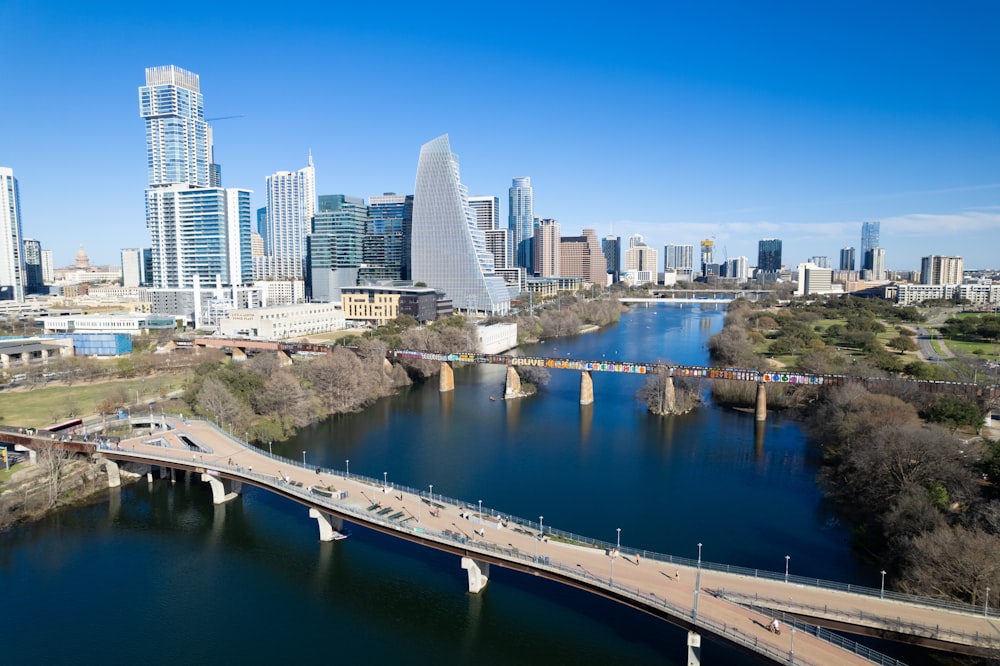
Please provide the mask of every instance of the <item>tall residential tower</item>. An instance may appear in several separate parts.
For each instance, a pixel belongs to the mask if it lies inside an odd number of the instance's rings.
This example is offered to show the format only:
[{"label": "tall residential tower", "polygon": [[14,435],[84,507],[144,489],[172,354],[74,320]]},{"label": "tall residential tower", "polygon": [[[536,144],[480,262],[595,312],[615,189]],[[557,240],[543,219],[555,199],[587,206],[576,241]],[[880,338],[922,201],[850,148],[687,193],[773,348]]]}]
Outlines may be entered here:
[{"label": "tall residential tower", "polygon": [[25,293],[24,262],[23,256],[21,216],[18,184],[11,168],[0,166],[0,300],[23,301]]}]

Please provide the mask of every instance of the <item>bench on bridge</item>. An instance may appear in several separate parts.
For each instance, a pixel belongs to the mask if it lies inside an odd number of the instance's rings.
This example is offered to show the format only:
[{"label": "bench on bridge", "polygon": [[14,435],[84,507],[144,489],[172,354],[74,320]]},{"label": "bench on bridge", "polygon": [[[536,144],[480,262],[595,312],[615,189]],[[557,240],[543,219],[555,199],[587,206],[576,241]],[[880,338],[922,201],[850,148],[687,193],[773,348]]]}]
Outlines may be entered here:
[{"label": "bench on bridge", "polygon": [[381,504],[377,503],[374,503],[367,508],[367,511],[373,511],[381,507]]},{"label": "bench on bridge", "polygon": [[387,507],[377,512],[379,516],[384,516],[393,511],[393,507]]},{"label": "bench on bridge", "polygon": [[406,514],[402,511],[398,511],[390,516],[389,517],[390,520],[397,520]]}]

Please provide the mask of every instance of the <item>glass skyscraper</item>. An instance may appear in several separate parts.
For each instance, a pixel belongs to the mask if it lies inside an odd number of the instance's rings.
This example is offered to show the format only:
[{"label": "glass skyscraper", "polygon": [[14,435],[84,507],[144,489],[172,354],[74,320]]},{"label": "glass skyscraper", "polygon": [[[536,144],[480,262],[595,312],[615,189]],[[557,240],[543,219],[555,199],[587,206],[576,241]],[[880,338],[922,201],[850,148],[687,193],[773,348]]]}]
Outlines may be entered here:
[{"label": "glass skyscraper", "polygon": [[308,238],[308,257],[307,292],[311,300],[322,302],[340,302],[341,287],[356,286],[363,259],[363,241],[369,221],[367,208],[361,198],[342,195],[324,195],[319,197],[318,209],[313,218],[312,231]]},{"label": "glass skyscraper", "polygon": [[386,194],[368,197],[368,220],[362,249],[364,265],[359,275],[359,281],[373,279],[406,280],[410,279],[410,241],[412,230],[413,195]]},{"label": "glass skyscraper", "polygon": [[664,268],[666,272],[671,270],[676,271],[677,281],[691,281],[693,276],[694,245],[681,245],[669,244],[664,247],[665,253]]},{"label": "glass skyscraper", "polygon": [[0,300],[24,301],[25,291],[24,266],[22,240],[21,216],[18,184],[12,169],[7,167],[0,167]]},{"label": "glass skyscraper", "polygon": [[840,254],[839,269],[843,271],[855,271],[855,248],[848,246],[841,249]]},{"label": "glass skyscraper", "polygon": [[492,254],[487,250],[483,231],[478,228],[475,215],[468,203],[467,188],[461,183],[458,157],[451,152],[448,135],[443,135],[421,146],[415,184],[411,249],[412,279],[444,291],[456,309],[465,309],[492,314],[506,314],[509,309],[509,294],[503,280],[495,274]]},{"label": "glass skyscraper", "polygon": [[781,270],[782,262],[782,241],[779,239],[764,239],[759,241],[758,261],[757,266],[758,270],[767,273],[776,273]]},{"label": "glass skyscraper", "polygon": [[607,264],[607,273],[612,275],[612,282],[616,283],[620,281],[621,269],[621,238],[617,236],[608,235],[601,242],[602,248]]},{"label": "glass skyscraper", "polygon": [[147,166],[149,183],[146,193],[146,222],[152,238],[152,276],[146,278],[152,286],[163,288],[187,288],[192,286],[196,274],[203,280],[212,280],[217,276],[227,285],[248,282],[251,277],[249,234],[251,229],[250,190],[224,189],[219,181],[221,170],[212,163],[211,131],[204,117],[204,106],[198,75],[171,65],[146,69],[146,85],[139,87],[139,108],[146,127]]},{"label": "glass skyscraper", "polygon": [[872,222],[863,222],[862,227],[861,245],[860,249],[861,255],[862,269],[873,270],[874,268],[873,249],[880,247],[880,221],[874,221]]},{"label": "glass skyscraper", "polygon": [[526,268],[529,274],[534,272],[534,259],[533,244],[534,232],[533,189],[530,183],[530,177],[514,177],[509,192],[508,228],[513,248],[512,254],[516,258],[517,266]]}]

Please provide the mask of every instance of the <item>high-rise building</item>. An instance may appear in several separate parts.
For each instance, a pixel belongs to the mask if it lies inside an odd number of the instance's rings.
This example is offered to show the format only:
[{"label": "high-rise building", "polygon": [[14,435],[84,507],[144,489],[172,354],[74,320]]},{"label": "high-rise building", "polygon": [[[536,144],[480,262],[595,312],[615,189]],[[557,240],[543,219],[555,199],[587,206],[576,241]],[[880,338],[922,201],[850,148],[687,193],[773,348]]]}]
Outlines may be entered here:
[{"label": "high-rise building", "polygon": [[607,263],[599,240],[594,229],[583,229],[581,236],[561,236],[559,247],[560,257],[560,277],[580,277],[589,283],[603,286],[606,282],[607,276]]},{"label": "high-rise building", "polygon": [[658,273],[658,261],[657,252],[651,247],[646,245],[641,235],[635,234],[629,238],[629,247],[625,253],[625,258],[624,267],[625,271],[637,271],[650,272],[655,280]]},{"label": "high-rise building", "polygon": [[530,177],[514,177],[509,192],[508,226],[516,259],[516,265],[527,269],[528,274],[534,274],[533,262],[534,254],[531,241],[534,237],[534,225],[533,190],[530,181]]},{"label": "high-rise building", "polygon": [[749,277],[749,259],[743,255],[735,258],[726,260],[721,268],[721,277],[734,279],[738,283],[744,283],[748,281]]},{"label": "high-rise building", "polygon": [[370,280],[408,280],[410,276],[410,242],[412,230],[413,195],[386,194],[368,197],[368,219],[362,249],[363,265],[359,274],[359,282],[364,283]]},{"label": "high-rise building", "polygon": [[25,286],[21,215],[18,183],[13,173],[13,169],[8,167],[0,167],[0,300],[13,300],[19,302],[24,300]]},{"label": "high-rise building", "polygon": [[611,279],[614,284],[620,281],[622,267],[621,260],[621,238],[613,235],[608,235],[602,241],[602,250],[606,260],[607,269],[607,273],[613,277]]},{"label": "high-rise building", "polygon": [[499,228],[495,229],[484,231],[487,248],[493,256],[495,269],[505,269],[511,267],[509,232],[508,228]]},{"label": "high-rise building", "polygon": [[883,248],[875,247],[868,251],[868,254],[871,258],[871,268],[867,270],[865,277],[870,280],[881,281],[886,280],[885,251]]},{"label": "high-rise building", "polygon": [[863,222],[862,229],[860,252],[861,261],[863,262],[861,268],[871,270],[873,269],[873,257],[871,251],[880,246],[880,221],[874,221],[872,222]]},{"label": "high-rise building", "polygon": [[499,197],[493,196],[469,196],[469,203],[475,214],[478,226],[483,232],[499,229],[500,202]]},{"label": "high-rise building", "polygon": [[849,246],[841,249],[840,256],[839,269],[842,271],[855,271],[855,248]]},{"label": "high-rise building", "polygon": [[192,288],[195,274],[207,280],[216,279],[233,285],[248,281],[251,277],[249,240],[251,217],[249,204],[251,191],[242,189],[222,189],[221,170],[214,162],[211,131],[205,120],[203,99],[198,75],[171,65],[146,69],[146,85],[139,87],[140,115],[145,122],[149,185],[146,191],[146,223],[152,238],[152,270],[146,281],[158,288]]},{"label": "high-rise building", "polygon": [[312,301],[329,302],[339,302],[342,288],[357,285],[363,258],[364,239],[369,222],[368,209],[362,198],[339,195],[320,195],[318,209],[313,218],[312,232],[308,239],[308,278],[306,282],[307,295]]},{"label": "high-rise building", "polygon": [[826,256],[812,256],[807,263],[811,263],[819,268],[828,269],[832,269],[830,257]]},{"label": "high-rise building", "polygon": [[676,271],[678,281],[691,281],[693,277],[693,269],[694,245],[680,245],[668,244],[665,247],[664,271]]},{"label": "high-rise building", "polygon": [[922,258],[921,267],[921,284],[930,285],[961,285],[964,280],[964,262],[963,257],[930,255]]},{"label": "high-rise building", "polygon": [[261,237],[263,245],[263,255],[269,254],[267,244],[267,206],[256,209],[256,233]]},{"label": "high-rise building", "polygon": [[51,250],[42,249],[41,254],[41,259],[43,283],[46,284],[51,284],[55,281],[54,270],[53,255]]},{"label": "high-rise building", "polygon": [[143,253],[141,249],[137,248],[123,248],[121,252],[122,280],[122,286],[127,288],[138,287],[144,283],[144,276]]},{"label": "high-rise building", "polygon": [[758,261],[757,266],[758,270],[767,274],[776,274],[781,270],[782,264],[782,241],[779,239],[763,239],[759,241],[758,256]]},{"label": "high-rise building", "polygon": [[540,277],[557,277],[562,276],[560,262],[560,244],[561,232],[559,222],[553,219],[543,219],[535,231],[535,256],[534,265],[536,269],[536,274]]},{"label": "high-rise building", "polygon": [[477,226],[475,216],[468,204],[467,188],[461,183],[458,159],[451,151],[448,135],[444,134],[421,147],[416,176],[413,215],[413,234],[411,246],[412,279],[445,292],[456,309],[465,309],[494,314],[506,314],[509,309],[509,293],[502,279],[495,274],[492,254],[486,249],[485,236]]},{"label": "high-rise building", "polygon": [[307,166],[294,172],[284,171],[276,172],[266,178],[267,212],[267,239],[265,243],[269,254],[273,261],[273,269],[275,277],[297,279],[305,275],[306,238],[309,234],[313,216],[316,212],[315,171],[310,154]]},{"label": "high-rise building", "polygon": [[47,292],[44,286],[43,274],[42,269],[41,246],[39,241],[25,238],[23,242],[24,280],[26,294],[42,294]]},{"label": "high-rise building", "polygon": [[[711,273],[717,270],[717,265],[714,261],[714,240],[710,239],[705,239],[700,242],[701,254],[701,272],[703,277],[707,277]],[[713,269],[709,267],[716,267]]]}]

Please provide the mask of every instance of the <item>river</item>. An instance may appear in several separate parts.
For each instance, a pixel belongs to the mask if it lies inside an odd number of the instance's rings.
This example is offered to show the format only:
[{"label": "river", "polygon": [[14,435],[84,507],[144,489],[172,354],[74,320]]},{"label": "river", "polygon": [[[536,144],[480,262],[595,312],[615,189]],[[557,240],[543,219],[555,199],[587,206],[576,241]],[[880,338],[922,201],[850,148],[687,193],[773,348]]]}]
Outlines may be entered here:
[{"label": "river", "polygon": [[[348,540],[322,544],[304,508],[250,487],[239,500],[216,508],[205,484],[142,481],[91,505],[65,510],[0,536],[0,613],[7,624],[2,647],[5,663],[259,663],[306,657],[356,663],[364,660],[416,664],[685,664],[685,634],[672,626],[578,591],[495,567],[484,594],[470,595],[457,557],[434,552],[356,527]],[[518,401],[489,400],[503,394],[503,367],[477,366],[456,370],[456,391],[441,395],[434,382],[407,390],[360,413],[330,419],[273,448],[275,453],[342,470],[349,458],[351,472],[456,497],[565,530],[613,541],[620,535],[622,545],[696,558],[699,542],[704,560],[781,571],[787,563],[793,574],[878,586],[878,568],[851,553],[847,532],[825,507],[814,481],[817,462],[797,424],[772,415],[761,439],[755,439],[752,415],[708,406],[685,416],[653,417],[634,398],[643,378],[594,372],[595,405],[579,406],[579,373],[556,370],[538,396]],[[598,332],[533,346],[525,353],[577,358],[706,363],[708,338],[722,327],[724,311],[661,306],[631,310],[618,324]],[[756,663],[728,648],[708,642],[703,649],[703,664]],[[916,664],[920,653],[894,654]]]}]

